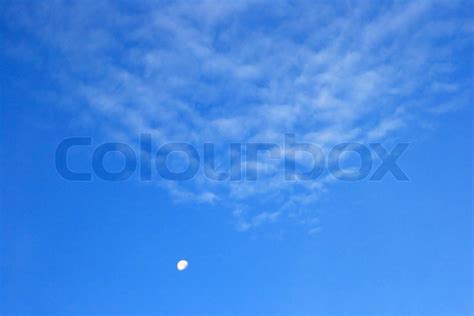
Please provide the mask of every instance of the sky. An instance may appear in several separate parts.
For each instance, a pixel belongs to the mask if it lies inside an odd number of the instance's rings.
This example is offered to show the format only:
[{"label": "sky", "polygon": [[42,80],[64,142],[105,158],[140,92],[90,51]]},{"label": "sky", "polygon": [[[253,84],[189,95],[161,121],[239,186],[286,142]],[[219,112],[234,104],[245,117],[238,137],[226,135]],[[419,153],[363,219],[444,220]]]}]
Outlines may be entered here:
[{"label": "sky", "polygon": [[[472,286],[473,223],[472,39],[474,30],[473,3],[468,1],[191,1],[80,1],[1,1],[1,76],[0,315],[321,315],[460,316],[474,314]],[[242,179],[216,181],[206,173],[208,165],[202,156],[206,142],[215,145],[215,166],[221,172],[229,170],[230,145],[238,142],[248,154],[248,144],[271,143],[279,147],[245,160]],[[328,167],[337,163],[329,153],[340,143],[358,144],[368,149],[372,164],[369,175],[356,181],[343,181]],[[199,169],[188,181],[167,180],[154,166],[159,148],[175,141],[196,147],[200,160],[169,154],[168,167],[178,173],[191,165]],[[312,156],[285,145],[285,135],[294,135],[296,142],[318,145],[328,166],[315,180],[285,180],[285,158],[294,162],[299,173],[310,169],[314,161]],[[122,181],[102,180],[93,166],[97,147],[109,142],[127,144],[140,159],[135,171],[120,152],[109,152],[103,159],[104,169],[114,172],[126,168],[130,176]],[[409,180],[400,180],[389,171],[378,182],[369,179],[384,162],[369,144],[380,143],[390,154],[398,144],[409,144],[395,161]],[[90,173],[90,181],[70,181],[57,168],[57,146],[70,137],[89,138],[90,144],[69,149],[67,166],[75,172]],[[338,161],[346,171],[356,170],[364,161],[348,152]],[[151,138],[151,152],[139,147],[144,134]],[[189,268],[178,272],[175,264],[185,258]],[[140,171],[150,165],[151,179],[142,179]],[[254,171],[259,175],[255,181],[245,178]]]}]

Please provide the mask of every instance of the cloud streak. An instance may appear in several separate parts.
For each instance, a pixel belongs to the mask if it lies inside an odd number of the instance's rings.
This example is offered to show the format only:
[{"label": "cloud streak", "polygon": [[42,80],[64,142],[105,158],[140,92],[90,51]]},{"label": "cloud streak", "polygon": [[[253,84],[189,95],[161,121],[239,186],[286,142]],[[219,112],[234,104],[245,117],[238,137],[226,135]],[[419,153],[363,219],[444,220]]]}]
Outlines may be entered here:
[{"label": "cloud streak", "polygon": [[[433,120],[436,116],[468,103],[469,73],[456,81],[449,79],[461,73],[468,62],[456,59],[457,52],[469,49],[473,21],[459,19],[457,13],[465,3],[448,1],[392,2],[375,7],[371,2],[340,3],[290,2],[278,1],[274,4],[258,1],[175,3],[144,2],[138,6],[93,1],[73,4],[57,1],[45,3],[13,3],[7,6],[7,29],[20,34],[17,41],[7,43],[7,53],[14,55],[23,47],[34,45],[27,50],[40,57],[41,64],[59,83],[60,93],[71,95],[77,110],[92,118],[105,132],[132,138],[143,132],[150,133],[157,142],[184,141],[199,145],[210,141],[222,144],[240,141],[259,141],[283,144],[284,133],[295,133],[300,141],[313,142],[327,148],[339,142],[384,141],[391,135],[422,126],[416,122]],[[265,176],[254,183],[215,183],[201,176],[188,183],[164,184],[177,199],[223,204],[234,211],[238,230],[247,230],[304,214],[310,219],[317,215],[316,201],[332,180],[326,178],[316,183],[287,183],[276,175],[281,166],[265,160]],[[320,230],[312,221],[305,221],[311,234]]]}]

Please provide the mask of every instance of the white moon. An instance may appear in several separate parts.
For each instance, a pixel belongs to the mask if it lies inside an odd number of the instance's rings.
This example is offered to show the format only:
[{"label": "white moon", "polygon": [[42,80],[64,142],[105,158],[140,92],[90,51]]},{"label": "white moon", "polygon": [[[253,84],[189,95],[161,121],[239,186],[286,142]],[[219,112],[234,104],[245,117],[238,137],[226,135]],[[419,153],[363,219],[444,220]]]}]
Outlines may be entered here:
[{"label": "white moon", "polygon": [[180,260],[180,262],[179,260],[177,264],[177,268],[180,272],[181,271],[185,270],[188,266],[188,261],[184,260]]}]

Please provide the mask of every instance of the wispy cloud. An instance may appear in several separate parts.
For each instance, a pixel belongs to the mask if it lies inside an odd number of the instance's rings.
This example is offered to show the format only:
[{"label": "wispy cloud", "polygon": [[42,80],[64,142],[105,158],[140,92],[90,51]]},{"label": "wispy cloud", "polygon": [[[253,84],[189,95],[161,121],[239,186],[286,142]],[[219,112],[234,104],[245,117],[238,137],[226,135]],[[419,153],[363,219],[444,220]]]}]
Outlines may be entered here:
[{"label": "wispy cloud", "polygon": [[[17,40],[6,43],[7,51],[14,55],[21,51],[40,57],[40,67],[50,72],[60,85],[62,93],[70,95],[79,111],[93,117],[105,132],[134,136],[144,132],[151,133],[158,142],[185,141],[197,144],[212,141],[223,144],[238,141],[262,141],[282,144],[284,133],[296,133],[301,141],[315,142],[327,148],[339,142],[356,141],[382,141],[389,135],[417,126],[417,121],[431,120],[434,116],[466,104],[469,99],[458,97],[469,93],[469,74],[462,80],[452,80],[469,62],[456,59],[458,51],[469,49],[473,21],[459,19],[455,13],[462,9],[462,3],[447,1],[394,2],[374,6],[373,2],[338,3],[237,1],[233,2],[202,1],[190,3],[143,3],[136,6],[94,1],[73,3],[55,1],[39,3],[13,3],[6,8],[7,29],[18,34]],[[293,216],[301,210],[314,209],[317,198],[325,189],[330,179],[312,183],[288,183],[276,175],[280,165],[266,161],[265,176],[255,183],[216,183],[200,177],[186,183],[165,184],[175,198],[202,202],[221,203],[232,209],[246,209],[235,213],[240,231]],[[308,225],[311,234],[320,228]],[[276,209],[271,213],[260,210]]]}]

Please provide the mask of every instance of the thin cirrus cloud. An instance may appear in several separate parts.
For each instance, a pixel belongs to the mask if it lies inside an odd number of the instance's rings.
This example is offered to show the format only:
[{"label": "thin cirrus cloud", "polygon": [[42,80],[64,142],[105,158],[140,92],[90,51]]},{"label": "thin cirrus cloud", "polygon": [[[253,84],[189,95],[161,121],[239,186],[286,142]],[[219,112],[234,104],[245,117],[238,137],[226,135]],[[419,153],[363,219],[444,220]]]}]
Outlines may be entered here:
[{"label": "thin cirrus cloud", "polygon": [[[7,53],[15,57],[35,59],[58,82],[57,93],[72,96],[73,108],[101,126],[105,133],[134,138],[140,133],[150,133],[156,142],[185,141],[198,145],[211,141],[220,144],[243,141],[283,142],[284,133],[295,133],[299,141],[314,142],[326,149],[339,142],[385,141],[393,134],[427,125],[438,116],[467,104],[469,79],[459,75],[467,63],[457,59],[456,54],[466,48],[472,35],[472,22],[453,13],[462,10],[463,2],[444,1],[396,2],[377,5],[369,1],[349,3],[335,2],[278,2],[248,1],[224,2],[211,1],[163,3],[154,2],[131,6],[109,2],[56,2],[15,4],[6,9],[7,29],[22,32],[16,41],[9,40],[5,45]],[[326,177],[317,182],[300,183],[284,182],[281,176],[281,164],[266,159],[259,168],[262,174],[257,182],[213,182],[199,175],[188,183],[163,183],[175,199],[209,203],[221,203],[232,210],[238,230],[247,230],[288,218],[303,218],[310,233],[318,231],[317,209],[317,199],[327,188],[332,179]],[[49,61],[41,59],[42,53],[52,57]],[[216,158],[225,161],[227,155]],[[457,81],[449,80],[456,74]]]}]

